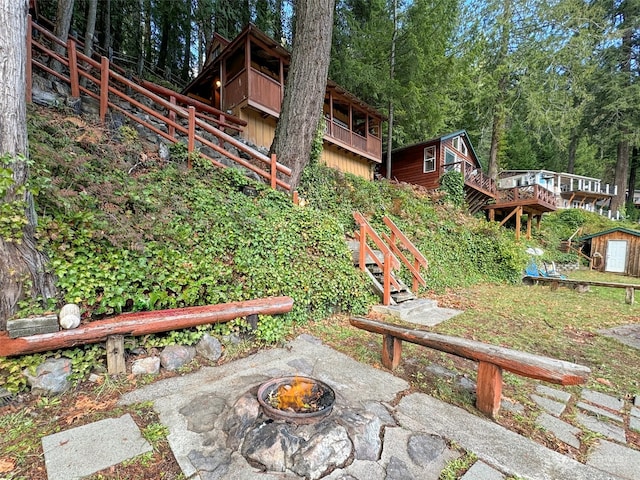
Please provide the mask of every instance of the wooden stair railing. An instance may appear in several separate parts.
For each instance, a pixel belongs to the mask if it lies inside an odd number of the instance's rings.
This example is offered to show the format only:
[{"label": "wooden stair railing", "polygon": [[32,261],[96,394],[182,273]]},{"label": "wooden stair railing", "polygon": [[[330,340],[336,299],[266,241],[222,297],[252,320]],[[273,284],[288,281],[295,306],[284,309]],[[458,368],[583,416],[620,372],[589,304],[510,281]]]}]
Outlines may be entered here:
[{"label": "wooden stair railing", "polygon": [[[426,286],[426,282],[419,271],[422,266],[425,270],[429,267],[426,259],[423,255],[394,223],[391,219],[385,216],[383,219],[384,222],[391,231],[391,237],[382,232],[381,236],[387,243],[395,255],[402,261],[412,274],[412,289],[414,293],[418,291],[419,285]],[[410,252],[414,259],[414,263],[411,263],[397,245],[397,241],[406,251]]]},{"label": "wooden stair railing", "polygon": [[[32,67],[34,66],[70,85],[72,97],[79,97],[81,92],[99,102],[101,122],[105,122],[107,109],[115,110],[158,135],[174,143],[180,141],[173,136],[177,132],[187,137],[187,148],[189,153],[195,152],[195,142],[199,142],[267,180],[273,188],[279,187],[290,192],[292,187],[279,176],[289,177],[292,170],[278,162],[274,155],[269,157],[249,147],[221,130],[225,128],[241,129],[241,124],[234,123],[235,117],[220,115],[216,122],[218,129],[199,118],[194,103],[185,108],[179,106],[144,88],[112,70],[108,59],[104,57],[98,62],[86,56],[77,50],[76,43],[72,38],[66,44],[44,28],[32,22],[29,15],[28,35],[27,88],[27,99],[31,102],[32,82]],[[166,125],[168,131],[161,130],[111,101],[109,95],[115,96]],[[68,76],[53,69],[37,60],[32,53],[34,49],[57,61],[69,70]],[[151,100],[153,104],[167,110],[167,115],[143,104],[124,92],[129,89]],[[59,55],[39,41],[32,38],[32,30],[36,32],[51,43],[65,48],[67,57]],[[247,154],[255,163],[266,165],[266,169],[260,168],[253,163],[231,153],[222,147],[226,142]],[[218,138],[218,144],[212,142],[197,133],[196,127]],[[201,153],[200,155],[209,160],[218,167],[225,168],[224,164]],[[86,78],[94,87],[97,93],[81,83],[80,78]],[[187,126],[181,124],[175,118],[181,119]],[[93,71],[99,73],[98,77],[92,76]],[[118,89],[116,81],[123,86]],[[79,64],[88,65],[84,69]],[[211,109],[207,109],[207,113],[212,114]]]},{"label": "wooden stair railing", "polygon": [[501,402],[503,369],[518,375],[561,385],[576,385],[585,383],[591,371],[588,367],[573,363],[462,338],[406,328],[400,326],[358,317],[354,317],[349,320],[352,326],[371,332],[383,335],[382,350],[382,364],[391,371],[401,363],[402,341],[404,341],[434,349],[478,362],[476,394],[476,405],[479,410],[492,418],[498,413]]},{"label": "wooden stair railing", "polygon": [[[366,271],[366,259],[370,257],[383,272],[383,304],[388,306],[391,302],[391,285],[400,290],[399,282],[393,277],[393,270],[400,268],[402,262],[412,275],[412,289],[415,294],[420,285],[426,286],[426,282],[420,272],[420,268],[428,269],[428,262],[422,254],[395,224],[392,220],[387,217],[382,218],[384,222],[390,230],[391,234],[382,233],[378,235],[361,213],[354,211],[353,216],[360,229],[356,234],[356,239],[360,242],[359,253],[359,266],[362,271]],[[383,261],[381,261],[366,241],[370,238],[383,255]],[[413,263],[408,259],[406,251],[410,253],[413,258]]]},{"label": "wooden stair railing", "polygon": [[[359,268],[363,271],[367,271],[366,262],[367,258],[371,258],[383,272],[383,305],[391,305],[391,287],[392,283],[399,290],[400,286],[392,275],[392,270],[400,267],[400,263],[392,251],[378,235],[368,222],[360,212],[354,212],[353,216],[360,229],[355,235],[360,244],[359,249]],[[372,240],[376,246],[383,254],[383,261],[380,260],[373,250],[368,244],[368,239]]]}]

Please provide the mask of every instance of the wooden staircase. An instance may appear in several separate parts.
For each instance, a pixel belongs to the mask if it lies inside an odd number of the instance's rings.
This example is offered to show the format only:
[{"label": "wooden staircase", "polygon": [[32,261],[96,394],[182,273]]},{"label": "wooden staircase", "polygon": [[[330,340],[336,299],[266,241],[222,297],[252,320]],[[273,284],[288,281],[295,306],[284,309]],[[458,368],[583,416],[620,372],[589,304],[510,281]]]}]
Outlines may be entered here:
[{"label": "wooden staircase", "polygon": [[[349,243],[355,264],[369,276],[375,289],[381,297],[384,305],[391,305],[415,299],[419,285],[426,286],[426,282],[419,271],[428,267],[428,262],[412,243],[388,217],[383,218],[384,223],[390,230],[390,236],[382,232],[379,236],[360,212],[354,212],[353,215],[360,230],[355,234],[356,240]],[[413,277],[412,290],[395,273],[403,263]],[[369,244],[369,239],[377,248],[372,248]],[[413,257],[412,263],[408,257]]]},{"label": "wooden staircase", "polygon": [[[44,27],[33,22],[30,15],[28,20],[26,82],[27,102],[32,100],[34,70],[70,86],[71,99],[91,99],[99,105],[99,115],[101,122],[106,124],[108,114],[117,113],[129,120],[140,125],[171,143],[185,142],[189,154],[196,153],[218,167],[237,166],[258,176],[275,188],[290,192],[296,197],[288,182],[292,170],[276,161],[275,155],[267,156],[238,140],[234,134],[241,131],[246,122],[196,100],[150,82],[129,78],[125,71],[110,63],[108,57],[92,58],[84,55],[77,41],[70,36],[65,43]],[[216,155],[210,156],[196,150],[196,146],[205,147]],[[187,165],[191,169],[191,154]]]}]

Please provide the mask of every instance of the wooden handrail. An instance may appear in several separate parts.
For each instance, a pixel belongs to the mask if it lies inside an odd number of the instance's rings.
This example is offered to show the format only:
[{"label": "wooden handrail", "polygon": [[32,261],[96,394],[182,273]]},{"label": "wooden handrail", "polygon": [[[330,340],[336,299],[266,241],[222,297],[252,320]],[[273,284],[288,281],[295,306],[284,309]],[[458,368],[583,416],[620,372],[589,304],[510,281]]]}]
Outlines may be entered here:
[{"label": "wooden handrail", "polygon": [[402,340],[479,362],[476,392],[477,396],[476,405],[479,410],[492,417],[496,415],[500,407],[502,384],[502,369],[523,376],[561,385],[576,385],[585,383],[591,371],[588,367],[564,361],[471,340],[418,330],[414,330],[395,325],[355,316],[349,320],[352,326],[371,332],[383,335],[382,350],[382,364],[393,371],[401,361]]},{"label": "wooden handrail", "polygon": [[[353,212],[353,216],[357,224],[360,228],[360,232],[356,236],[360,243],[359,254],[359,267],[362,271],[366,271],[366,259],[369,255],[383,271],[383,305],[391,305],[391,284],[399,288],[398,283],[391,277],[392,270],[400,267],[400,263],[391,250],[370,225],[363,215],[358,212]],[[382,264],[367,243],[367,237],[371,238],[377,247],[383,254],[384,259]]]},{"label": "wooden handrail", "polygon": [[[74,94],[84,93],[99,101],[101,121],[105,121],[108,107],[118,111],[128,118],[170,141],[174,143],[178,141],[175,137],[158,129],[110,101],[109,94],[114,95],[134,106],[167,125],[167,131],[172,133],[176,131],[186,136],[188,140],[188,149],[190,153],[195,149],[195,143],[199,142],[226,156],[236,163],[268,180],[273,188],[280,187],[287,191],[291,191],[290,185],[278,177],[278,173],[289,177],[292,173],[290,168],[277,162],[274,158],[264,155],[222,131],[220,128],[232,128],[239,129],[239,125],[229,124],[227,120],[236,120],[234,116],[221,116],[222,112],[211,107],[204,109],[209,113],[217,114],[221,117],[217,122],[220,127],[216,128],[199,118],[195,111],[190,108],[184,108],[139,85],[120,74],[110,69],[110,62],[104,57],[98,62],[78,51],[75,40],[70,40],[66,45],[45,29],[34,23],[29,16],[29,31],[33,27],[48,39],[66,48],[69,58],[60,56],[42,44],[28,37],[28,50],[35,46],[51,58],[53,58],[69,69],[69,78],[33,59],[31,64],[70,84]],[[197,134],[196,127],[218,137],[220,144],[228,143],[248,154],[251,158],[269,167],[264,170],[241,158],[232,154],[220,146]],[[115,81],[148,98],[155,104],[169,111],[167,116],[133,99],[115,86]],[[78,81],[80,77],[84,77],[97,87],[99,94],[94,93]],[[82,68],[80,64],[87,65],[100,72],[100,78],[96,78],[89,73],[89,69]],[[202,103],[185,96],[184,103],[194,107]],[[224,168],[223,164],[201,153],[215,165]],[[188,124],[185,127],[173,119],[176,115]],[[31,89],[27,88],[29,102],[31,98]]]},{"label": "wooden handrail", "polygon": [[[426,286],[426,282],[420,273],[420,267],[428,269],[428,263],[426,259],[423,255],[394,223],[391,219],[386,216],[382,220],[392,232],[390,237],[385,234],[382,235],[398,258],[402,261],[412,274],[413,281],[412,286],[414,292],[417,292],[419,285]],[[413,264],[409,261],[401,250],[395,245],[397,240],[404,248],[409,251],[414,258]]]}]

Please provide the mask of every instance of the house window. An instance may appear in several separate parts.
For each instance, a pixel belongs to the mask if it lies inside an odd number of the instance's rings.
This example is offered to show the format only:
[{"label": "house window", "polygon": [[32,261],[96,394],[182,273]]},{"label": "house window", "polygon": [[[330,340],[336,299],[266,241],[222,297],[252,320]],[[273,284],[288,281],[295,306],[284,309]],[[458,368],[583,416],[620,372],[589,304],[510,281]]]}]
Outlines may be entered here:
[{"label": "house window", "polygon": [[424,150],[423,173],[427,173],[435,171],[435,146],[425,147]]},{"label": "house window", "polygon": [[452,139],[452,146],[461,153],[466,156],[467,154],[467,148],[465,143],[462,137],[461,136],[457,136]]},{"label": "house window", "polygon": [[448,172],[452,170],[461,171],[461,165],[458,161],[456,154],[451,150],[445,147],[444,164],[445,162],[445,171]]}]

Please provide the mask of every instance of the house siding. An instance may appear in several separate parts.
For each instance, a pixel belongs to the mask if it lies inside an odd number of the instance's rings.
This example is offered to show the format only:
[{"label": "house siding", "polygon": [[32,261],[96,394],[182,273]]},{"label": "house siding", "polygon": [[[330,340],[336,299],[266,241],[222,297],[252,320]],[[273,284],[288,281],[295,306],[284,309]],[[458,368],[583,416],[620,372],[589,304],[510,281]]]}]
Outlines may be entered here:
[{"label": "house siding", "polygon": [[[392,165],[391,178],[399,181],[422,186],[428,189],[437,189],[439,186],[441,155],[438,151],[438,143],[430,143],[428,144],[422,144],[410,147],[397,153],[394,157]],[[429,146],[436,146],[436,171],[423,174],[424,149]]]},{"label": "house siding", "polygon": [[350,173],[369,180],[373,180],[373,171],[370,162],[363,158],[352,154],[329,143],[325,142],[322,154],[322,162],[328,166],[339,170],[346,173]]},{"label": "house siding", "polygon": [[602,255],[602,261],[597,270],[601,271],[605,270],[607,251],[607,245],[609,240],[622,240],[627,241],[627,253],[625,265],[625,275],[640,277],[640,236],[633,235],[622,231],[615,231],[609,233],[593,237],[591,240],[591,253],[592,258],[595,253]]}]

